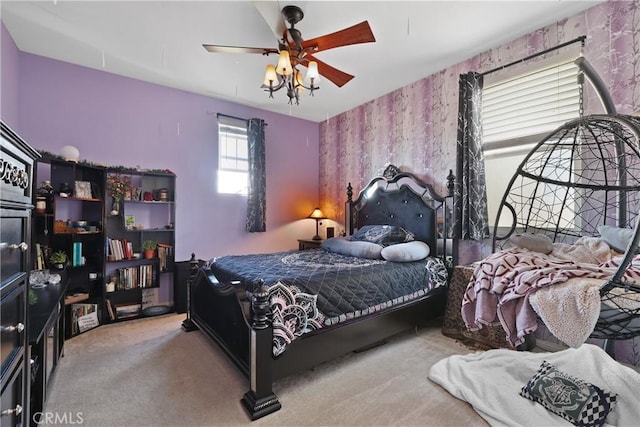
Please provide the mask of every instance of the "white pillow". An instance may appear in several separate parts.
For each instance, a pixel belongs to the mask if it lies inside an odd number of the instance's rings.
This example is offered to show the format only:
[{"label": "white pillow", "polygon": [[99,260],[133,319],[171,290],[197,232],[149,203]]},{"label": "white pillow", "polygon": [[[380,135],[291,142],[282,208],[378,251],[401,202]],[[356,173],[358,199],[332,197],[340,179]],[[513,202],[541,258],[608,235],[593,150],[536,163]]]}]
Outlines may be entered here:
[{"label": "white pillow", "polygon": [[386,261],[401,262],[410,262],[424,259],[430,254],[430,247],[425,243],[417,240],[409,242],[396,244],[382,248],[381,255]]},{"label": "white pillow", "polygon": [[624,253],[634,235],[634,230],[626,228],[622,228],[606,225],[600,225],[597,229],[603,240],[614,250],[621,253]]},{"label": "white pillow", "polygon": [[321,248],[327,251],[337,253],[344,255],[370,259],[381,259],[381,251],[383,247],[378,244],[366,241],[351,241],[344,237],[335,237],[324,240],[321,244]]},{"label": "white pillow", "polygon": [[536,234],[524,233],[514,235],[509,238],[510,242],[517,247],[530,250],[536,252],[547,254],[551,253],[553,250],[553,241],[548,236],[541,234]]}]

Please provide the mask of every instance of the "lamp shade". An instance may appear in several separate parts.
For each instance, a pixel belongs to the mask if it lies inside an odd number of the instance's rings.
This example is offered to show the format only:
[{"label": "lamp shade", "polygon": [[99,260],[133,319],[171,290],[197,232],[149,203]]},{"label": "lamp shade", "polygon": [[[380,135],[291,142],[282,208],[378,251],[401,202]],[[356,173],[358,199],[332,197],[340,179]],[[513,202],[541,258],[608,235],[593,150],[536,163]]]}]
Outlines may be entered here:
[{"label": "lamp shade", "polygon": [[285,76],[293,73],[293,67],[292,69],[289,53],[287,50],[280,51],[278,64],[276,69],[277,73]]},{"label": "lamp shade", "polygon": [[326,219],[326,217],[322,211],[318,208],[316,207],[308,217],[309,218],[318,219],[318,220],[322,219]]},{"label": "lamp shade", "polygon": [[266,68],[265,75],[263,83],[264,86],[269,87],[270,85],[274,85],[278,82],[278,78],[276,72],[275,66],[272,64],[268,64]]},{"label": "lamp shade", "polygon": [[306,79],[315,83],[319,82],[319,77],[318,66],[316,61],[310,61],[307,68]]}]

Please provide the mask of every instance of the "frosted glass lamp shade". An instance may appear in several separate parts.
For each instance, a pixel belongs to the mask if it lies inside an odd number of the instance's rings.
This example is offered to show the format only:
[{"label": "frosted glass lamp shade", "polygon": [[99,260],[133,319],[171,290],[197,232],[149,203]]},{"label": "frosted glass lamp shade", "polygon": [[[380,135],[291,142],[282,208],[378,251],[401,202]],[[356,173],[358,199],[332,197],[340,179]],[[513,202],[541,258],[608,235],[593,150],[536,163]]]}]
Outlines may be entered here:
[{"label": "frosted glass lamp shade", "polygon": [[310,81],[313,79],[313,82],[316,83],[319,81],[319,77],[318,66],[316,61],[310,61],[308,65],[306,76],[306,79]]},{"label": "frosted glass lamp shade", "polygon": [[279,74],[285,76],[291,75],[293,72],[293,68],[292,68],[290,59],[289,52],[285,50],[282,50],[279,55],[279,59],[276,71]]},{"label": "frosted glass lamp shade", "polygon": [[265,75],[263,83],[264,86],[269,87],[270,87],[270,85],[276,86],[278,82],[278,78],[276,72],[275,66],[272,64],[268,64],[266,68]]},{"label": "frosted glass lamp shade", "polygon": [[60,154],[63,158],[64,160],[73,162],[77,162],[79,159],[79,150],[75,147],[70,145],[66,145],[62,147]]}]

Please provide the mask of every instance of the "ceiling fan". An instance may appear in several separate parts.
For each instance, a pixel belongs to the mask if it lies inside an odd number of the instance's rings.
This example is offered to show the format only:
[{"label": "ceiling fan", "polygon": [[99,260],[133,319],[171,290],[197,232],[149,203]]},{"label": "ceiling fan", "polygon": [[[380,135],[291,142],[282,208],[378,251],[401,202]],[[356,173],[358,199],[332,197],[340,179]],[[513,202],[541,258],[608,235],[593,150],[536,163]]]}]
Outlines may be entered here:
[{"label": "ceiling fan", "polygon": [[[286,87],[290,103],[294,101],[298,104],[300,92],[304,89],[310,90],[311,95],[319,88],[317,84],[320,76],[326,78],[339,87],[343,86],[355,77],[333,67],[317,59],[314,55],[319,52],[339,47],[363,43],[375,42],[375,38],[367,20],[345,29],[304,41],[301,32],[294,26],[304,18],[303,10],[294,5],[286,6],[275,14],[271,8],[278,2],[255,2],[258,9],[276,35],[278,43],[278,48],[269,48],[230,46],[202,44],[207,51],[215,53],[255,53],[264,55],[279,54],[279,60],[277,65],[268,64],[263,86],[273,98],[273,92]],[[308,68],[307,75],[304,79],[297,68],[298,64]],[[283,18],[291,26],[287,29]]]}]

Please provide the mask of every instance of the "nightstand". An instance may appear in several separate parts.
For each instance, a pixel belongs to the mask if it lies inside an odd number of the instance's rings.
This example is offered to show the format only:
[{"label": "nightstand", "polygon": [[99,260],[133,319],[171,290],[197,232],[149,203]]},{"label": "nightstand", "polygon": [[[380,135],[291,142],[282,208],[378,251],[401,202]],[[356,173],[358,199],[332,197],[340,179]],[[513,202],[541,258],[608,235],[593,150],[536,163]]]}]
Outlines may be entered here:
[{"label": "nightstand", "polygon": [[322,240],[302,239],[298,239],[299,245],[299,250],[306,250],[310,249],[319,248],[322,242]]}]

